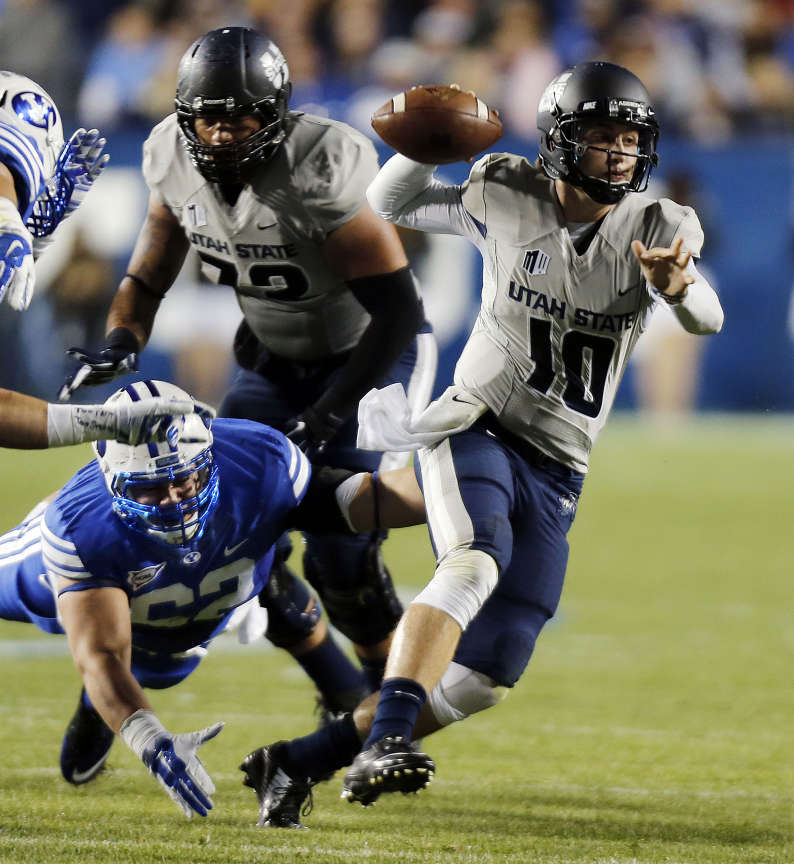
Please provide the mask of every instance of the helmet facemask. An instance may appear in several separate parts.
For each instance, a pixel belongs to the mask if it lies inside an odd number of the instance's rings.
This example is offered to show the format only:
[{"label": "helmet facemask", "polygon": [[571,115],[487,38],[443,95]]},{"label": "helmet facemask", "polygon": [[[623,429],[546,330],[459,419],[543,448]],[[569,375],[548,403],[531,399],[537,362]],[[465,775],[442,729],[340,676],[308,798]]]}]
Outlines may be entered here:
[{"label": "helmet facemask", "polygon": [[[285,137],[284,119],[286,115],[286,98],[280,103],[274,99],[268,99],[238,111],[220,112],[215,105],[210,112],[204,107],[201,97],[197,97],[188,112],[178,106],[177,116],[184,138],[184,144],[194,165],[204,178],[210,182],[225,184],[243,184],[249,180],[254,170],[272,158]],[[221,144],[206,144],[200,140],[195,130],[195,120],[201,117],[216,119],[221,116],[237,117],[243,114],[249,114],[259,120],[261,128],[242,140]]]},{"label": "helmet facemask", "polygon": [[[563,179],[575,186],[582,188],[589,197],[601,204],[614,204],[621,200],[627,192],[642,192],[646,190],[652,170],[659,163],[655,147],[658,131],[648,125],[631,122],[626,124],[639,133],[637,153],[629,153],[583,142],[583,137],[588,121],[573,117],[559,122],[552,135],[553,146],[563,151],[563,161],[569,171]],[[580,161],[589,149],[610,154],[627,156],[635,160],[636,164],[630,180],[626,182],[613,183],[606,179],[591,176],[583,172],[580,167]]]},{"label": "helmet facemask", "polygon": [[[114,475],[111,491],[114,495],[113,510],[129,528],[170,546],[177,547],[181,550],[190,549],[203,534],[218,496],[218,475],[210,451],[206,450],[188,464],[151,473],[139,472],[120,472]],[[153,488],[162,488],[164,492],[170,485],[183,486],[189,483],[194,494],[174,503],[162,504],[148,504],[143,501]]]}]

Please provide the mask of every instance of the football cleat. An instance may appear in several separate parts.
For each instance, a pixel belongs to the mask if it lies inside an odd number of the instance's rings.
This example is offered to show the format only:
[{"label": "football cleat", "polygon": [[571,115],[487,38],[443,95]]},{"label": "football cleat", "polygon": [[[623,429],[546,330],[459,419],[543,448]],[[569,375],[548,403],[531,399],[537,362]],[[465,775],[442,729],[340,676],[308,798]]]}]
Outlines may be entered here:
[{"label": "football cleat", "polygon": [[309,814],[313,806],[312,791],[313,783],[309,777],[295,778],[289,776],[282,766],[283,762],[281,755],[286,742],[282,741],[269,746],[260,748],[247,755],[239,767],[245,773],[244,784],[255,790],[259,803],[259,817],[257,825],[265,827],[286,828],[307,828],[301,822],[301,817]]},{"label": "football cleat", "polygon": [[70,721],[63,739],[60,757],[61,773],[66,781],[75,785],[81,785],[92,780],[103,770],[115,737],[113,732],[104,722],[96,710],[85,705],[83,691],[77,709]]},{"label": "football cleat", "polygon": [[431,758],[419,750],[417,745],[400,736],[389,736],[378,741],[371,747],[359,753],[345,776],[341,797],[350,803],[358,802],[365,806],[372,805],[382,793],[399,791],[405,794],[418,792],[430,783],[435,773],[435,763]]}]

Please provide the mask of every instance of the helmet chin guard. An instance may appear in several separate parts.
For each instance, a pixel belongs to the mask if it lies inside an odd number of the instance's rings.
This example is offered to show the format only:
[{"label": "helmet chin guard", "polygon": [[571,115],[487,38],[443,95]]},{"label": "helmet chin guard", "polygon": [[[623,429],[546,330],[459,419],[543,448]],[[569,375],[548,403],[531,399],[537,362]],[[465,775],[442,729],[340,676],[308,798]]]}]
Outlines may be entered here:
[{"label": "helmet chin guard", "polygon": [[[198,413],[178,416],[169,431],[167,441],[133,446],[111,440],[96,442],[93,447],[110,493],[113,497],[113,510],[129,529],[180,552],[190,551],[196,547],[217,505],[219,493],[219,480],[211,449],[213,441],[212,431]],[[167,382],[147,380],[128,385],[114,393],[106,402],[113,403],[122,400],[136,401],[152,396],[179,399],[191,399],[186,392]],[[152,490],[161,489],[164,494],[172,485],[185,486],[192,493],[177,502],[151,503]]]},{"label": "helmet chin guard", "polygon": [[[625,68],[610,63],[594,62],[580,64],[565,71],[552,80],[542,95],[538,109],[537,124],[540,133],[539,148],[541,165],[549,178],[563,180],[582,189],[594,200],[603,204],[615,204],[628,192],[641,192],[646,189],[652,171],[658,163],[657,147],[659,128],[647,90],[639,79]],[[639,145],[634,173],[628,182],[614,184],[606,180],[584,174],[580,168],[580,159],[591,145],[582,143],[582,131],[586,124],[600,121],[612,121],[626,124],[636,129],[639,135]]]}]

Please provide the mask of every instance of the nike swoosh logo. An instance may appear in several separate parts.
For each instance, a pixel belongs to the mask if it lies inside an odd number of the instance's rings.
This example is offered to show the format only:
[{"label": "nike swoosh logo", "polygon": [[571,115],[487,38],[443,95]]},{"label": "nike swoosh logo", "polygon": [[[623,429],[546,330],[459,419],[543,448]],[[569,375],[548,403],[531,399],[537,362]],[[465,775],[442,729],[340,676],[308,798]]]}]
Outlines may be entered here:
[{"label": "nike swoosh logo", "polygon": [[225,547],[224,552],[224,556],[227,557],[231,555],[247,542],[247,538],[235,545],[230,547]]},{"label": "nike swoosh logo", "polygon": [[266,230],[269,228],[273,227],[278,224],[276,220],[273,222],[262,225],[257,223],[256,227],[260,230]]},{"label": "nike swoosh logo", "polygon": [[[80,772],[74,771],[71,776],[72,781],[76,786],[91,779],[99,771],[106,761],[109,755],[110,747],[108,749],[99,759],[96,763],[84,771]],[[111,746],[113,740],[111,738]]]},{"label": "nike swoosh logo", "polygon": [[456,393],[452,398],[452,401],[458,402],[464,404],[475,406],[478,404],[473,402],[472,401],[460,398]]},{"label": "nike swoosh logo", "polygon": [[630,287],[624,290],[622,290],[618,289],[618,295],[620,296],[624,296],[634,290],[636,286],[630,286]]}]

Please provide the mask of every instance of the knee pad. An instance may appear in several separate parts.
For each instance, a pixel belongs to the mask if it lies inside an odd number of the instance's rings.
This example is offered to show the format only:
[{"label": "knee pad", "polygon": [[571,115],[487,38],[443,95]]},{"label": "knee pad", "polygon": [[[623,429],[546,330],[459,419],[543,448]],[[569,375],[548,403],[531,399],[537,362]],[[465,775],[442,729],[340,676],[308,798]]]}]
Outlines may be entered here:
[{"label": "knee pad", "polygon": [[319,606],[306,587],[286,564],[286,559],[278,550],[275,557],[268,582],[259,594],[259,602],[268,612],[268,626],[265,638],[278,647],[288,649],[309,637],[320,620],[322,614]]},{"label": "knee pad", "polygon": [[414,603],[421,603],[439,609],[452,617],[464,631],[495,588],[498,580],[498,568],[494,559],[486,553],[479,550],[469,549],[459,549],[445,556],[437,566],[434,577],[422,591],[414,598]]},{"label": "knee pad", "polygon": [[443,727],[480,711],[494,706],[507,695],[507,688],[499,686],[488,676],[452,661],[429,696],[428,701],[435,718]]},{"label": "knee pad", "polygon": [[305,576],[320,597],[330,622],[355,644],[366,646],[375,644],[387,638],[396,626],[403,612],[403,607],[397,596],[388,570],[383,562],[380,537],[374,534],[364,545],[352,546],[350,556],[344,556],[337,544],[309,544],[303,558]]}]

